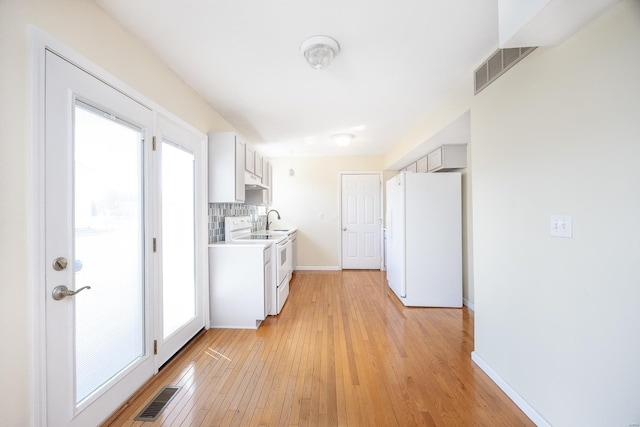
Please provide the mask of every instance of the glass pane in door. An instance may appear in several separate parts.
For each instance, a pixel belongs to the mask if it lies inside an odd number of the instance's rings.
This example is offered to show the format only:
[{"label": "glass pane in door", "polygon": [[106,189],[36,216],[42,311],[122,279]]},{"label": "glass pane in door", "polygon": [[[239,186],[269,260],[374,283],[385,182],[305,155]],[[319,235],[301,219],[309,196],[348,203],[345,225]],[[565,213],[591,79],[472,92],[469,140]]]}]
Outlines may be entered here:
[{"label": "glass pane in door", "polygon": [[163,301],[163,336],[165,339],[196,316],[195,241],[195,199],[194,164],[195,159],[194,154],[167,142],[162,143],[162,219]]},{"label": "glass pane in door", "polygon": [[75,186],[74,192],[75,250],[75,290],[90,286],[71,300],[75,305],[76,332],[75,337],[75,388],[76,404],[80,404],[144,354],[144,278],[143,155],[141,130],[93,107],[77,102],[75,108],[74,142]]}]

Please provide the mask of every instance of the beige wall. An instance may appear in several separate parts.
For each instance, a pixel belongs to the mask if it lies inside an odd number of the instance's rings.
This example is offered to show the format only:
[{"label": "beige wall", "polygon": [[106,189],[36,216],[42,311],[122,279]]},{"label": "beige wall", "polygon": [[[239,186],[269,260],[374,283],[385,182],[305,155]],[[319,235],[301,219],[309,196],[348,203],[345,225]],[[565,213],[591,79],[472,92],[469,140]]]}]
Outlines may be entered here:
[{"label": "beige wall", "polygon": [[3,343],[0,370],[0,426],[26,426],[30,424],[30,377],[32,298],[29,277],[30,242],[29,217],[32,208],[29,204],[30,196],[30,106],[29,24],[33,24],[114,75],[136,90],[203,131],[231,130],[231,126],[226,122],[140,43],[113,21],[90,0],[0,0],[0,114],[0,339]]},{"label": "beige wall", "polygon": [[[340,171],[365,171],[378,172],[382,170],[382,157],[324,157],[320,158],[279,158],[271,159],[273,164],[273,182],[274,188],[272,208],[278,210],[282,217],[282,221],[277,221],[274,214],[270,217],[274,221],[272,227],[295,226],[299,228],[298,237],[298,264],[303,267],[336,268],[340,266],[340,176]],[[290,165],[295,171],[295,176],[289,176]]]},{"label": "beige wall", "polygon": [[[472,103],[473,216],[475,271],[475,353],[553,426],[626,426],[640,423],[640,338],[640,269],[640,167],[640,1],[624,1],[557,48],[539,48],[477,96]],[[573,220],[573,239],[549,237],[550,214],[569,214]]]}]

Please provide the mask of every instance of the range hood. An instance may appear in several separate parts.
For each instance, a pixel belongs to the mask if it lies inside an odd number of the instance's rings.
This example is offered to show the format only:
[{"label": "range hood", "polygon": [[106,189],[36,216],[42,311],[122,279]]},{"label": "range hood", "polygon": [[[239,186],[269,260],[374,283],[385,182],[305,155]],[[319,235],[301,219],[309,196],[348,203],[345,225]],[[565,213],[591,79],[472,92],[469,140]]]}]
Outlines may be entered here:
[{"label": "range hood", "polygon": [[269,188],[261,182],[259,178],[248,172],[245,172],[245,189],[250,190],[266,190]]}]

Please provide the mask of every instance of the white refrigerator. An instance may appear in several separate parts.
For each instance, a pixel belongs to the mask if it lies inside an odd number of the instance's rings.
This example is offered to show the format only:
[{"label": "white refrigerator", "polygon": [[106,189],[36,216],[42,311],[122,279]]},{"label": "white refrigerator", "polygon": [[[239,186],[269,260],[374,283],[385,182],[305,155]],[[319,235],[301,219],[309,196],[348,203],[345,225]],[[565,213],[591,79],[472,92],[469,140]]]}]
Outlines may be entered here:
[{"label": "white refrigerator", "polygon": [[418,173],[402,172],[386,182],[387,278],[389,286],[405,306],[434,307],[462,307],[462,254],[461,173]]}]

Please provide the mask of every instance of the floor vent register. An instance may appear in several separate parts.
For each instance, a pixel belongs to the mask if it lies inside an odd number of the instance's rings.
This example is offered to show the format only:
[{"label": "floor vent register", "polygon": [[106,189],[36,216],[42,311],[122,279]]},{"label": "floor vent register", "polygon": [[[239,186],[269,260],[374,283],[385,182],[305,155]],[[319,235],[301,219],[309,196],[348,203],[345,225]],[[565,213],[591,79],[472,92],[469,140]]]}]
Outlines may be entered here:
[{"label": "floor vent register", "polygon": [[136,416],[135,421],[155,421],[180,389],[180,387],[167,386],[163,388],[143,410]]}]

